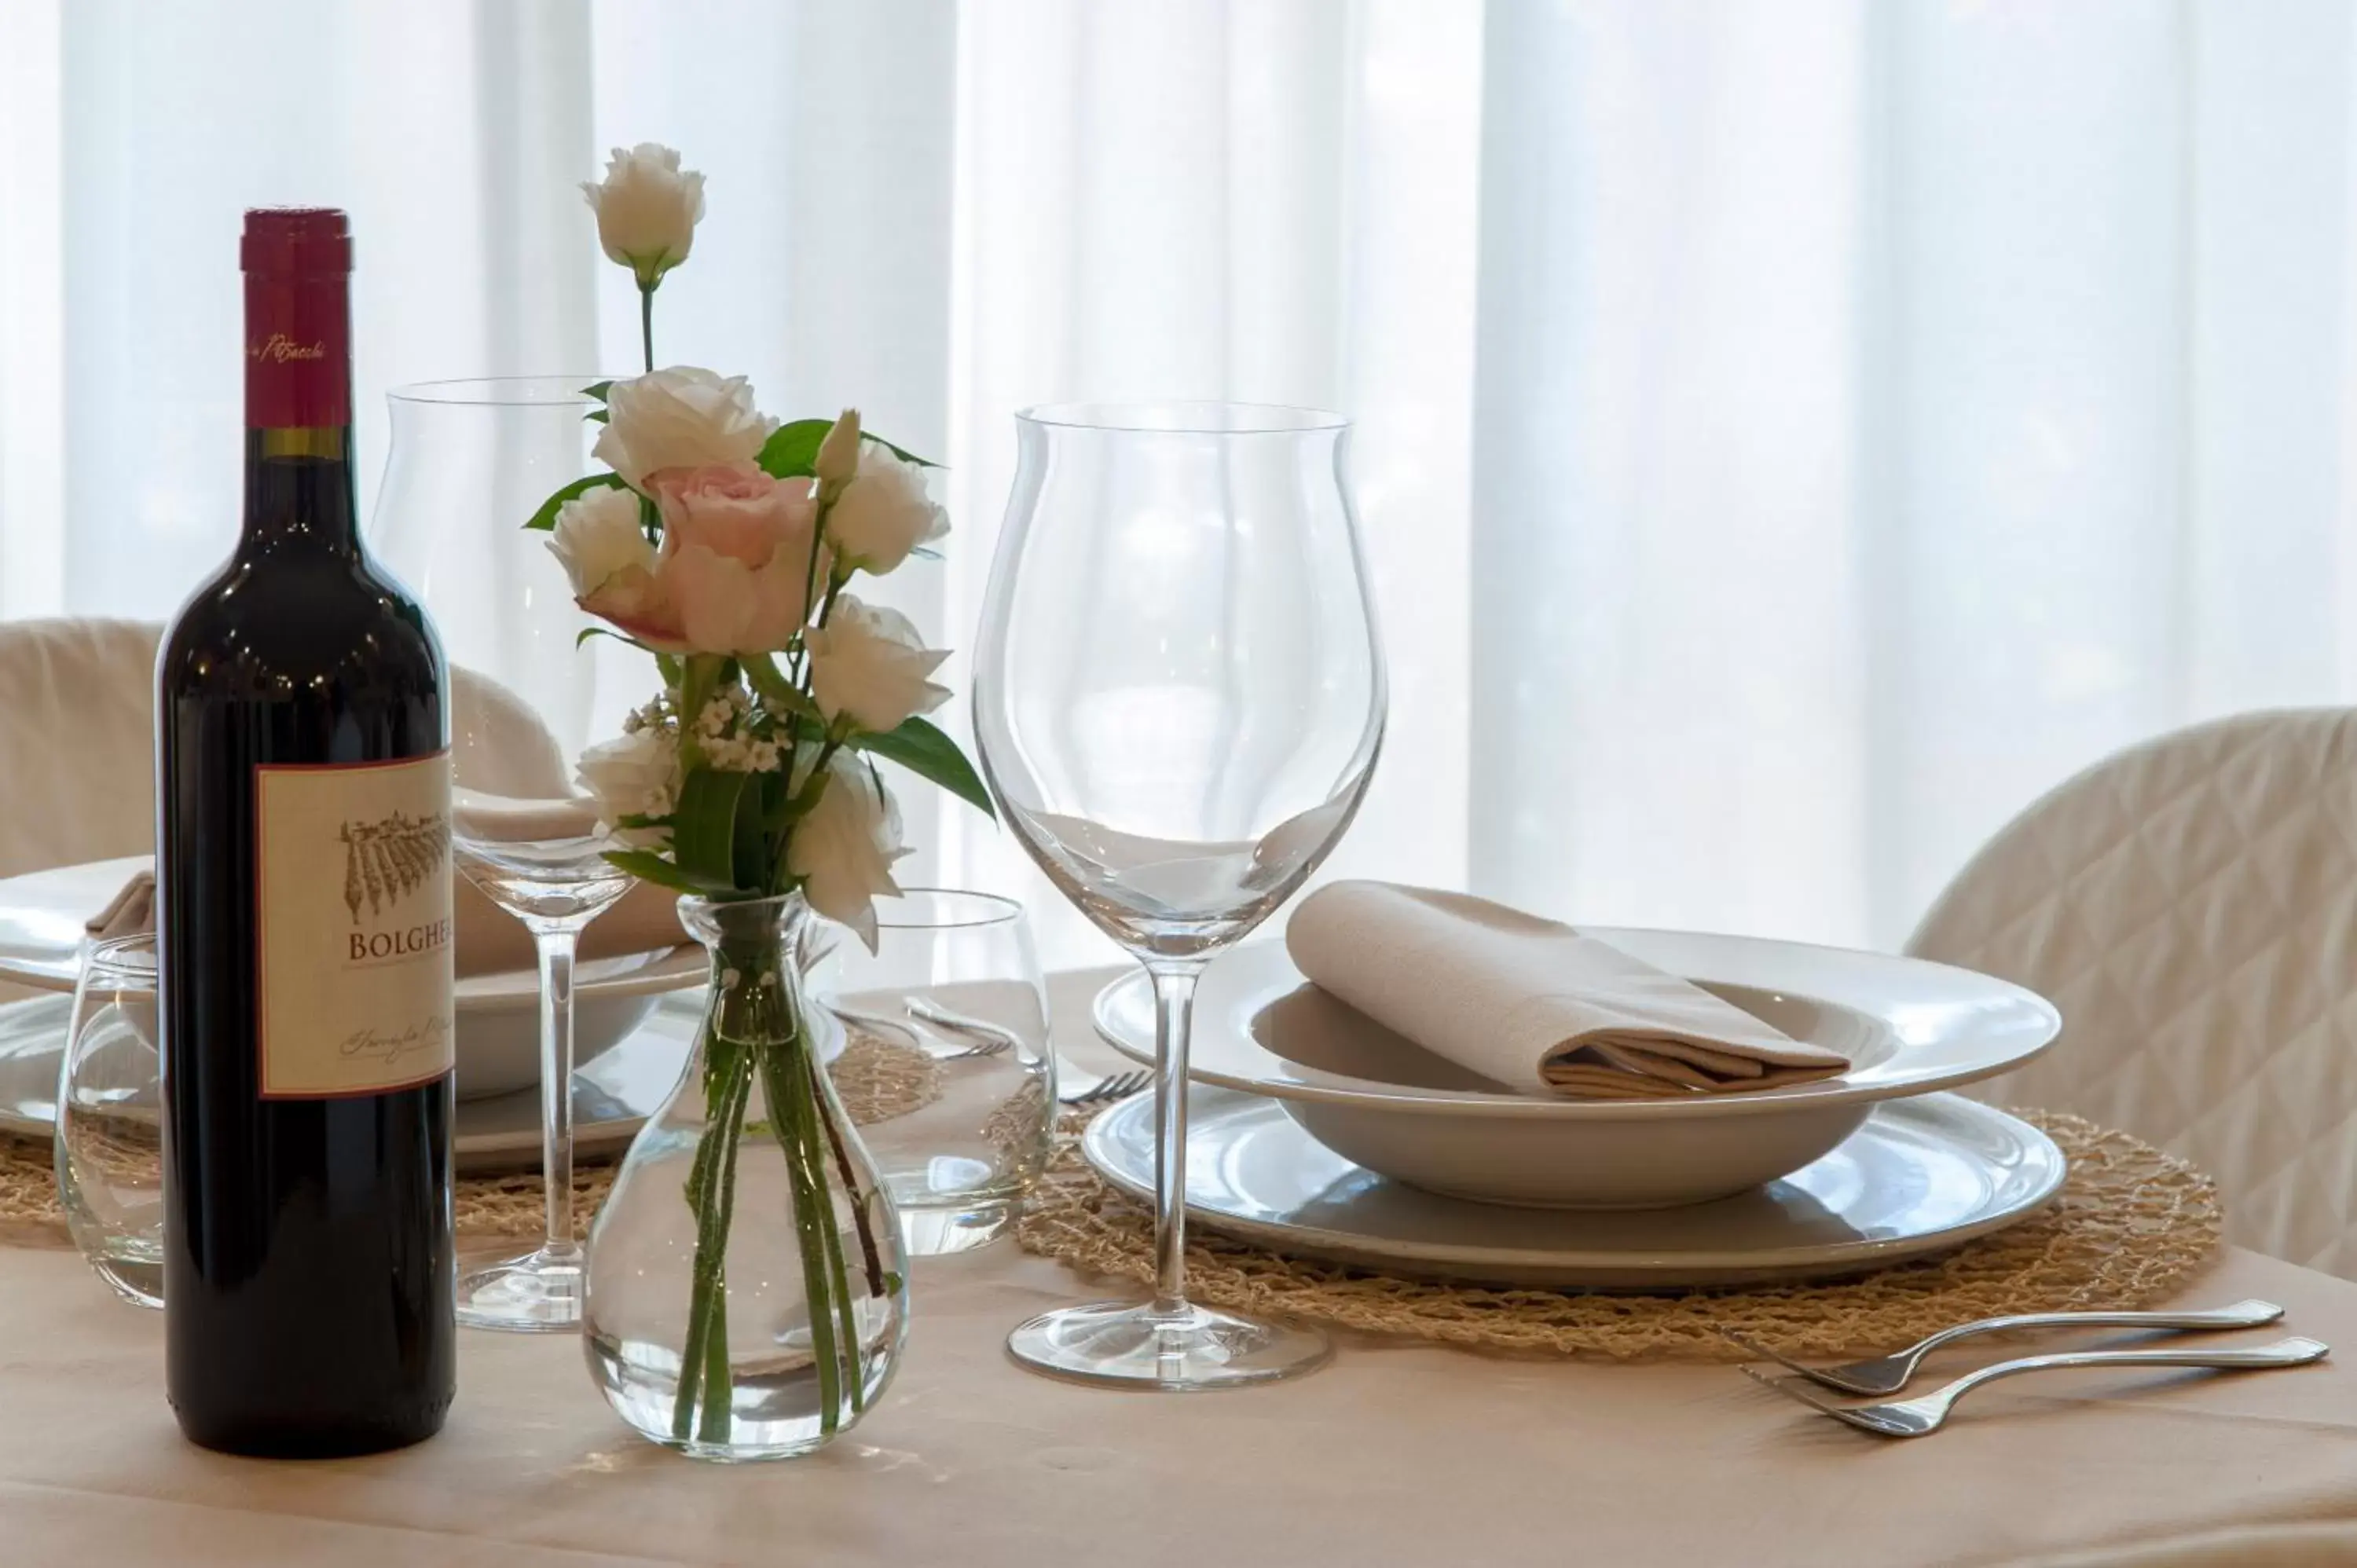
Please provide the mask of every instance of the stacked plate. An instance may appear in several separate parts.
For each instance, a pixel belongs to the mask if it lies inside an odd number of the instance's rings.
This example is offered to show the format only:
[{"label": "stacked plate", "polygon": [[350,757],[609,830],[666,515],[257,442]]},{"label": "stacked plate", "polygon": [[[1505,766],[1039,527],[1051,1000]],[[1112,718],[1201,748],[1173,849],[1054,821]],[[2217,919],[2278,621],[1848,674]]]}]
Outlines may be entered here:
[{"label": "stacked plate", "polygon": [[[1792,1036],[1842,1051],[1853,1065],[1841,1076],[1771,1090],[1634,1101],[1576,1101],[1511,1093],[1394,1035],[1305,982],[1277,942],[1239,948],[1207,969],[1197,1002],[1188,1188],[1190,1209],[1208,1225],[1286,1251],[1403,1272],[1493,1282],[1629,1288],[1716,1284],[1852,1273],[1947,1249],[2033,1213],[2061,1187],[2066,1165],[2050,1140],[2018,1119],[1946,1090],[2012,1069],[2047,1047],[2061,1027],[2055,1009],[2036,994],[1986,976],[1921,961],[1762,940],[1670,931],[1592,929],[1589,933],[1710,991]],[[1151,1104],[1138,1099],[1099,1117],[1083,1144],[1088,1158],[1114,1184],[1148,1195],[1154,1168]],[[1142,972],[1114,983],[1095,1001],[1096,1029],[1123,1054],[1149,1062],[1155,1050],[1152,993]]]},{"label": "stacked plate", "polygon": [[[687,943],[666,950],[583,961],[576,969],[576,1145],[583,1153],[623,1145],[672,1089],[699,1020],[705,957],[700,946]],[[150,862],[144,856],[70,866],[0,880],[0,983],[54,994],[0,1005],[0,1131],[38,1137],[49,1133],[73,992],[80,971],[85,920]],[[468,1173],[537,1165],[540,1155],[538,976],[528,971],[464,976],[457,985],[457,1157]]]}]

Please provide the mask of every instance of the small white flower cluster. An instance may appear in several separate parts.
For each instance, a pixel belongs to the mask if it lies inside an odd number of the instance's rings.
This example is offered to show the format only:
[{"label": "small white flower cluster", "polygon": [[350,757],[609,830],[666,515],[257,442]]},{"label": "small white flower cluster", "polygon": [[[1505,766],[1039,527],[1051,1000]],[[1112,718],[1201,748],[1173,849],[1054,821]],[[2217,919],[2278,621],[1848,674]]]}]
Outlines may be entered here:
[{"label": "small white flower cluster", "polygon": [[695,727],[698,747],[710,765],[717,770],[737,772],[777,772],[782,768],[786,750],[778,738],[780,728],[773,717],[742,688],[731,685],[708,701],[698,716]]}]

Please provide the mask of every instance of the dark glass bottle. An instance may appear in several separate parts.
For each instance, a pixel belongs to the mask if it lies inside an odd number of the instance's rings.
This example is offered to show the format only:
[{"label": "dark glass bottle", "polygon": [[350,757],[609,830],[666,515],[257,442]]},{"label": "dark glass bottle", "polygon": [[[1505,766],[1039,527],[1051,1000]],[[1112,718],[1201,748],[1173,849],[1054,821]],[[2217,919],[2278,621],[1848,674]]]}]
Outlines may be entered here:
[{"label": "dark glass bottle", "polygon": [[268,209],[245,217],[247,461],[242,532],[227,564],[194,593],[165,636],[156,675],[167,1391],[184,1433],[209,1448],[281,1456],[338,1455],[405,1445],[437,1431],[454,1391],[449,781],[447,668],[419,604],[373,564],[359,539],[350,425],[348,237],[341,211]]}]

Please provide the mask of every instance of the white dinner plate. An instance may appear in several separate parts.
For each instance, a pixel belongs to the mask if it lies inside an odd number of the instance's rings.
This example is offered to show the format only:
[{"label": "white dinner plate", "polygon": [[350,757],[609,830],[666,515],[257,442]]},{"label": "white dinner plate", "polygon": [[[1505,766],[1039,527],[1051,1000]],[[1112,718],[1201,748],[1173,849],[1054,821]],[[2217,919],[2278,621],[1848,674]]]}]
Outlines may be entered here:
[{"label": "white dinner plate", "polygon": [[[81,949],[88,918],[108,903],[133,875],[151,865],[151,856],[140,855],[49,869],[0,880],[0,981],[41,990],[70,993],[79,975]],[[684,941],[668,950],[580,961],[576,971],[576,1002],[654,994],[681,988],[703,979],[707,960],[700,945]],[[533,970],[460,977],[455,992],[462,1011],[537,1012],[538,978]]]},{"label": "white dinner plate", "polygon": [[[1451,1198],[1384,1178],[1329,1151],[1267,1098],[1200,1085],[1191,1090],[1187,1170],[1189,1214],[1207,1228],[1275,1250],[1394,1273],[1493,1283],[1633,1290],[1727,1285],[1856,1273],[1943,1251],[2019,1220],[2050,1200],[2066,1175],[2066,1159],[2050,1139],[2013,1116],[1951,1093],[1875,1105],[1858,1132],[1822,1158],[1766,1187],[1711,1203],[1638,1212],[1579,1212],[1501,1206]],[[1142,1094],[1104,1112],[1082,1137],[1083,1155],[1113,1185],[1150,1202],[1154,1165],[1153,1097]]]},{"label": "white dinner plate", "polygon": [[[1517,1093],[1420,1048],[1306,982],[1278,942],[1252,943],[1216,959],[1205,971],[1195,1006],[1191,1079],[1275,1099],[1318,1140],[1362,1166],[1439,1192],[1491,1202],[1572,1208],[1644,1208],[1707,1201],[1757,1187],[1813,1161],[1858,1130],[1875,1103],[1969,1083],[2018,1067],[2045,1048],[2061,1027],[2055,1009],[2030,992],[1985,975],[1915,960],[1745,937],[1594,928],[1589,932],[1669,972],[1684,976],[1794,1036],[1842,1051],[1854,1065],[1837,1077],[1767,1090],[1601,1102]],[[1125,1055],[1150,1062],[1155,1047],[1152,990],[1142,972],[1115,981],[1100,993],[1092,1013],[1098,1032]]]},{"label": "white dinner plate", "polygon": [[[619,1153],[674,1086],[702,1016],[703,994],[699,991],[661,998],[635,1033],[576,1069],[573,1085],[576,1153]],[[42,997],[0,1006],[0,1131],[45,1139],[52,1133],[59,1061],[71,1000],[62,997]],[[457,1168],[467,1174],[538,1167],[541,1151],[541,1114],[537,1087],[502,1095],[457,1102],[454,1140]]]},{"label": "white dinner plate", "polygon": [[[70,993],[77,980],[86,920],[152,860],[142,855],[61,867],[0,880],[0,980],[42,990]],[[526,970],[459,977],[454,989],[458,1016],[457,1093],[468,1101],[536,1087],[539,1075],[538,973]],[[581,960],[576,969],[576,1038],[578,1059],[585,1061],[623,1040],[643,1023],[656,995],[697,984],[705,978],[708,961],[701,946],[686,941],[666,950]]]}]

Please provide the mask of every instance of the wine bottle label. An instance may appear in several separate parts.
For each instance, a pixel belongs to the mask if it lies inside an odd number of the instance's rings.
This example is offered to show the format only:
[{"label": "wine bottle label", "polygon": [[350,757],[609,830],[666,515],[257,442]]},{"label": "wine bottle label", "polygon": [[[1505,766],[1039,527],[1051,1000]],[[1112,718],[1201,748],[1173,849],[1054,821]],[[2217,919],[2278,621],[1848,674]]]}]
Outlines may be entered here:
[{"label": "wine bottle label", "polygon": [[455,1021],[449,757],[447,753],[382,764],[259,767],[255,778],[260,1082],[263,1098],[314,1098],[371,1094],[428,1082],[453,1069]]}]

